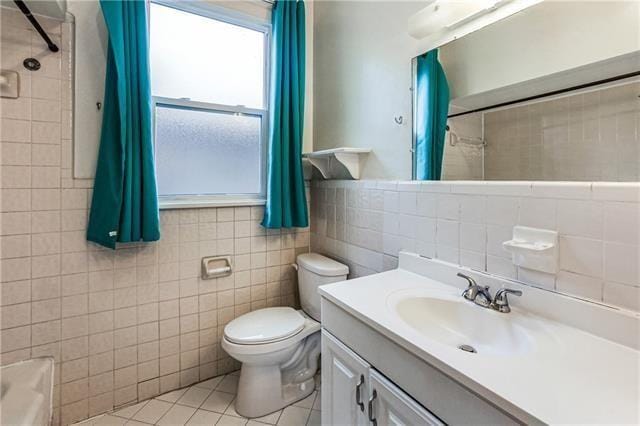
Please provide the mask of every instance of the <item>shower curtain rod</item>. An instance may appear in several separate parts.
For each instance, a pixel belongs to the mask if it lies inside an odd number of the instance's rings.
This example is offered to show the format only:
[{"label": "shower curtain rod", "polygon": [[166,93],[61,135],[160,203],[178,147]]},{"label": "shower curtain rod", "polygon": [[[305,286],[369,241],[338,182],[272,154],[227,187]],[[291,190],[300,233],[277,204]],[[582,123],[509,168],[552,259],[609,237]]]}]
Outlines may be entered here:
[{"label": "shower curtain rod", "polygon": [[640,71],[636,71],[629,73],[620,75],[604,79],[578,85],[562,89],[556,90],[511,101],[504,102],[492,105],[471,110],[448,115],[448,119],[475,113],[512,105],[526,102],[560,94],[596,86],[629,78],[637,76],[640,76]]},{"label": "shower curtain rod", "polygon": [[58,52],[59,50],[58,46],[53,42],[41,26],[37,20],[32,14],[30,10],[27,6],[23,0],[14,0],[14,2],[20,10],[22,12],[46,43],[50,51],[54,52]]}]

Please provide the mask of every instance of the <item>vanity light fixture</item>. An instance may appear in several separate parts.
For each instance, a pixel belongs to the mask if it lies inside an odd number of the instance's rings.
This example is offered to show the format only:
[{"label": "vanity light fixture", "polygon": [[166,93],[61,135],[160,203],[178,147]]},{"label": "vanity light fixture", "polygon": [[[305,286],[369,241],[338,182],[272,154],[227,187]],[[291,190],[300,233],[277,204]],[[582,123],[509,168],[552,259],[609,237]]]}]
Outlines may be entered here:
[{"label": "vanity light fixture", "polygon": [[540,2],[541,0],[477,0],[471,1],[449,0],[428,0],[427,6],[409,18],[408,23],[408,32],[413,38],[427,41],[429,49],[434,48],[491,24]]}]

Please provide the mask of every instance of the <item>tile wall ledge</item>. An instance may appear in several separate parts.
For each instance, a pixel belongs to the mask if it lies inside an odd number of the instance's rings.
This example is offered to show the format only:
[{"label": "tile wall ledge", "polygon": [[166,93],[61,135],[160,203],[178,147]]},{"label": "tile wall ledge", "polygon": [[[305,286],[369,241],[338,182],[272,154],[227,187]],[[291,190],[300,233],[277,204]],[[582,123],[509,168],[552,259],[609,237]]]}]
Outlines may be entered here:
[{"label": "tile wall ledge", "polygon": [[586,200],[632,202],[640,202],[640,182],[575,182],[523,181],[418,181],[370,180],[353,181],[349,180],[331,180],[321,181],[313,180],[312,187],[331,188],[374,189],[403,192],[424,192],[508,196]]},{"label": "tile wall ledge", "polygon": [[174,200],[167,200],[159,199],[159,209],[162,210],[187,209],[209,208],[228,207],[241,207],[262,206],[266,204],[266,200],[260,199],[221,199],[217,200],[213,199],[206,199],[200,200],[196,199]]}]

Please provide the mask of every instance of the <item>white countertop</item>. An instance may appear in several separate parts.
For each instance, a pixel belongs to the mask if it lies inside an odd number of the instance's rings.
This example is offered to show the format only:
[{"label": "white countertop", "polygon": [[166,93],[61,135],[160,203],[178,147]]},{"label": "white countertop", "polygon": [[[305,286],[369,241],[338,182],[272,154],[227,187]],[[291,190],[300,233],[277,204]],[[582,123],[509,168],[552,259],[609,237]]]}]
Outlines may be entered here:
[{"label": "white countertop", "polygon": [[393,341],[516,417],[521,418],[523,413],[547,424],[640,424],[640,352],[631,348],[566,325],[516,309],[507,315],[523,316],[543,329],[546,338],[533,352],[513,354],[470,354],[431,339],[408,325],[389,307],[388,296],[400,290],[427,291],[460,296],[460,289],[402,269],[391,271],[320,287],[321,295],[367,324]]}]

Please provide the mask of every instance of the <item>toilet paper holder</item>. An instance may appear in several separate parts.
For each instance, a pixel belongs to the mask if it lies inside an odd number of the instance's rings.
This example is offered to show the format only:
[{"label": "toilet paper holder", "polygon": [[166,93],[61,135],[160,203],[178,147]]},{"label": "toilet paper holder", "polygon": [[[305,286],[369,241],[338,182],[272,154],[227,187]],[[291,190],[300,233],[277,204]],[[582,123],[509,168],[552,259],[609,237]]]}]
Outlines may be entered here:
[{"label": "toilet paper holder", "polygon": [[203,257],[202,260],[201,276],[203,280],[211,279],[228,276],[232,274],[232,269],[231,256],[216,256],[212,257]]}]

